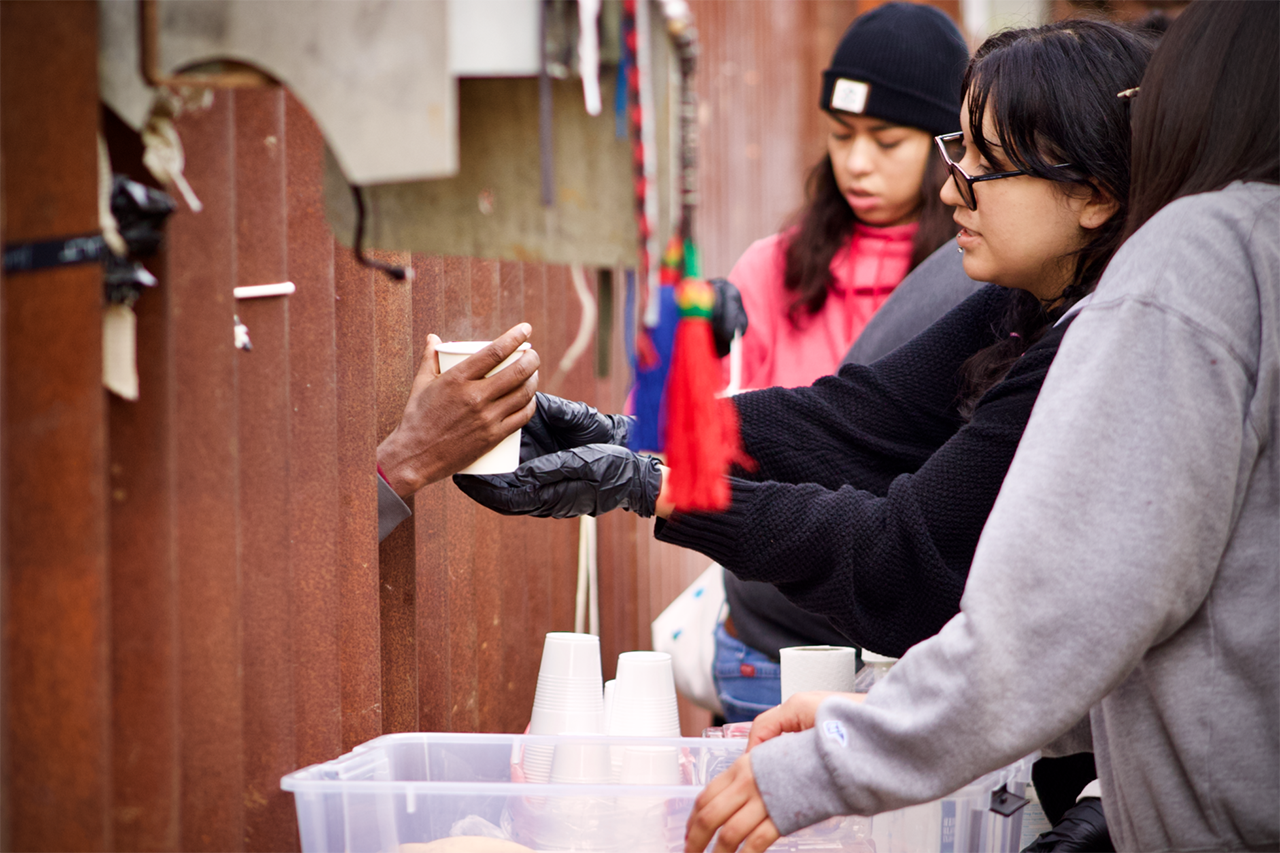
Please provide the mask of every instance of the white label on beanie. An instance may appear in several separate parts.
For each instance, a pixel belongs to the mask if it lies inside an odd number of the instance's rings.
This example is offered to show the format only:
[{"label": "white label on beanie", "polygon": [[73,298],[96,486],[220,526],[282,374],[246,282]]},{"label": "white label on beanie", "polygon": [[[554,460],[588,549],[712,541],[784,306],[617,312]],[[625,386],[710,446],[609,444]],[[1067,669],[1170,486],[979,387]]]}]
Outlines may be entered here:
[{"label": "white label on beanie", "polygon": [[834,86],[830,105],[832,109],[861,114],[865,109],[870,89],[869,83],[845,79],[838,79]]}]

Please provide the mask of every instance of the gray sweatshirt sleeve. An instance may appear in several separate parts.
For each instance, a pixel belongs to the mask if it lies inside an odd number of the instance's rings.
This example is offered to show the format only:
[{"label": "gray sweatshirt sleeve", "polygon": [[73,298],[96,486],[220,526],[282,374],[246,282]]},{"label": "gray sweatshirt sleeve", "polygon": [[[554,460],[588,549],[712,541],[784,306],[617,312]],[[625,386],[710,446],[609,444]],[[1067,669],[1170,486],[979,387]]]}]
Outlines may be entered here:
[{"label": "gray sweatshirt sleeve", "polygon": [[403,521],[410,516],[411,512],[406,504],[382,477],[378,475],[377,480],[378,491],[379,541],[384,539]]},{"label": "gray sweatshirt sleeve", "polygon": [[[1255,281],[1258,229],[1275,255],[1276,195],[1236,189],[1176,201],[1155,217],[1118,253],[1096,293],[1064,339],[976,551],[959,613],[934,637],[912,648],[860,706],[836,697],[821,705],[814,729],[765,742],[752,751],[752,766],[771,818],[784,834],[838,813],[872,814],[936,798],[1061,736],[1136,670],[1153,665],[1148,651],[1178,635],[1204,603],[1236,521],[1239,497],[1258,453],[1257,423],[1250,423],[1258,376],[1260,288],[1274,290],[1274,280]],[[1207,707],[1219,700],[1198,672],[1167,672],[1168,707]],[[1163,749],[1157,738],[1173,738],[1155,705],[1151,753]]]}]

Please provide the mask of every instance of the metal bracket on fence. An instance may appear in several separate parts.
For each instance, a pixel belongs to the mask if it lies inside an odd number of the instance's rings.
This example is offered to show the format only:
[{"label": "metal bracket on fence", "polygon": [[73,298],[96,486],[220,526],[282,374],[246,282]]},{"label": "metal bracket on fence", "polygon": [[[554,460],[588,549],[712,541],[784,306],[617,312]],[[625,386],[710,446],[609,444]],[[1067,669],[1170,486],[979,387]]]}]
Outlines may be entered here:
[{"label": "metal bracket on fence", "polygon": [[1029,799],[1008,791],[1007,785],[1003,785],[998,789],[992,792],[990,810],[1005,817],[1010,817],[1029,803]]},{"label": "metal bracket on fence", "polygon": [[4,246],[3,267],[5,273],[31,271],[61,266],[99,262],[108,251],[101,233],[43,241],[9,244]]}]

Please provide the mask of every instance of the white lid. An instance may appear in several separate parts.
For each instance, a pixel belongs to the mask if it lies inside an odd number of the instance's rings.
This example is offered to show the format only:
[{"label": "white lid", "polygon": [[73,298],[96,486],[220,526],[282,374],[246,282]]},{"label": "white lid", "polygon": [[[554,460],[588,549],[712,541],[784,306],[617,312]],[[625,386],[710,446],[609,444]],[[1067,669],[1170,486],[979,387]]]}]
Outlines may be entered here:
[{"label": "white lid", "polygon": [[864,664],[887,663],[891,664],[896,662],[899,658],[890,657],[871,652],[864,648],[861,654],[861,658]]}]

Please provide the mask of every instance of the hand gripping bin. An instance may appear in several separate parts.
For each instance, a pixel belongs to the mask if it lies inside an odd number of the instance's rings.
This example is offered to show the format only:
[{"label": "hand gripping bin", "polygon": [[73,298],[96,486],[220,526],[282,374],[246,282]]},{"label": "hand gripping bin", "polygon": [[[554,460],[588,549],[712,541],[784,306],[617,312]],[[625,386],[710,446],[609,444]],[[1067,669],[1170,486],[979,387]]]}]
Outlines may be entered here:
[{"label": "hand gripping bin", "polygon": [[[620,853],[682,850],[686,820],[701,787],[743,753],[745,739],[684,739],[449,733],[404,733],[379,737],[332,761],[301,769],[282,778],[282,788],[294,793],[303,853],[430,853],[420,845],[456,836],[481,836],[512,841],[538,851],[610,851]],[[870,817],[836,817],[778,841],[772,851],[857,851],[863,853],[961,853],[965,851],[1017,852],[1021,829],[1021,797],[1030,778],[1032,756],[981,778],[942,800]],[[598,775],[580,783],[525,783],[522,757],[527,746],[561,747],[576,760],[592,750],[630,750],[643,759],[646,776],[603,783]]]}]

